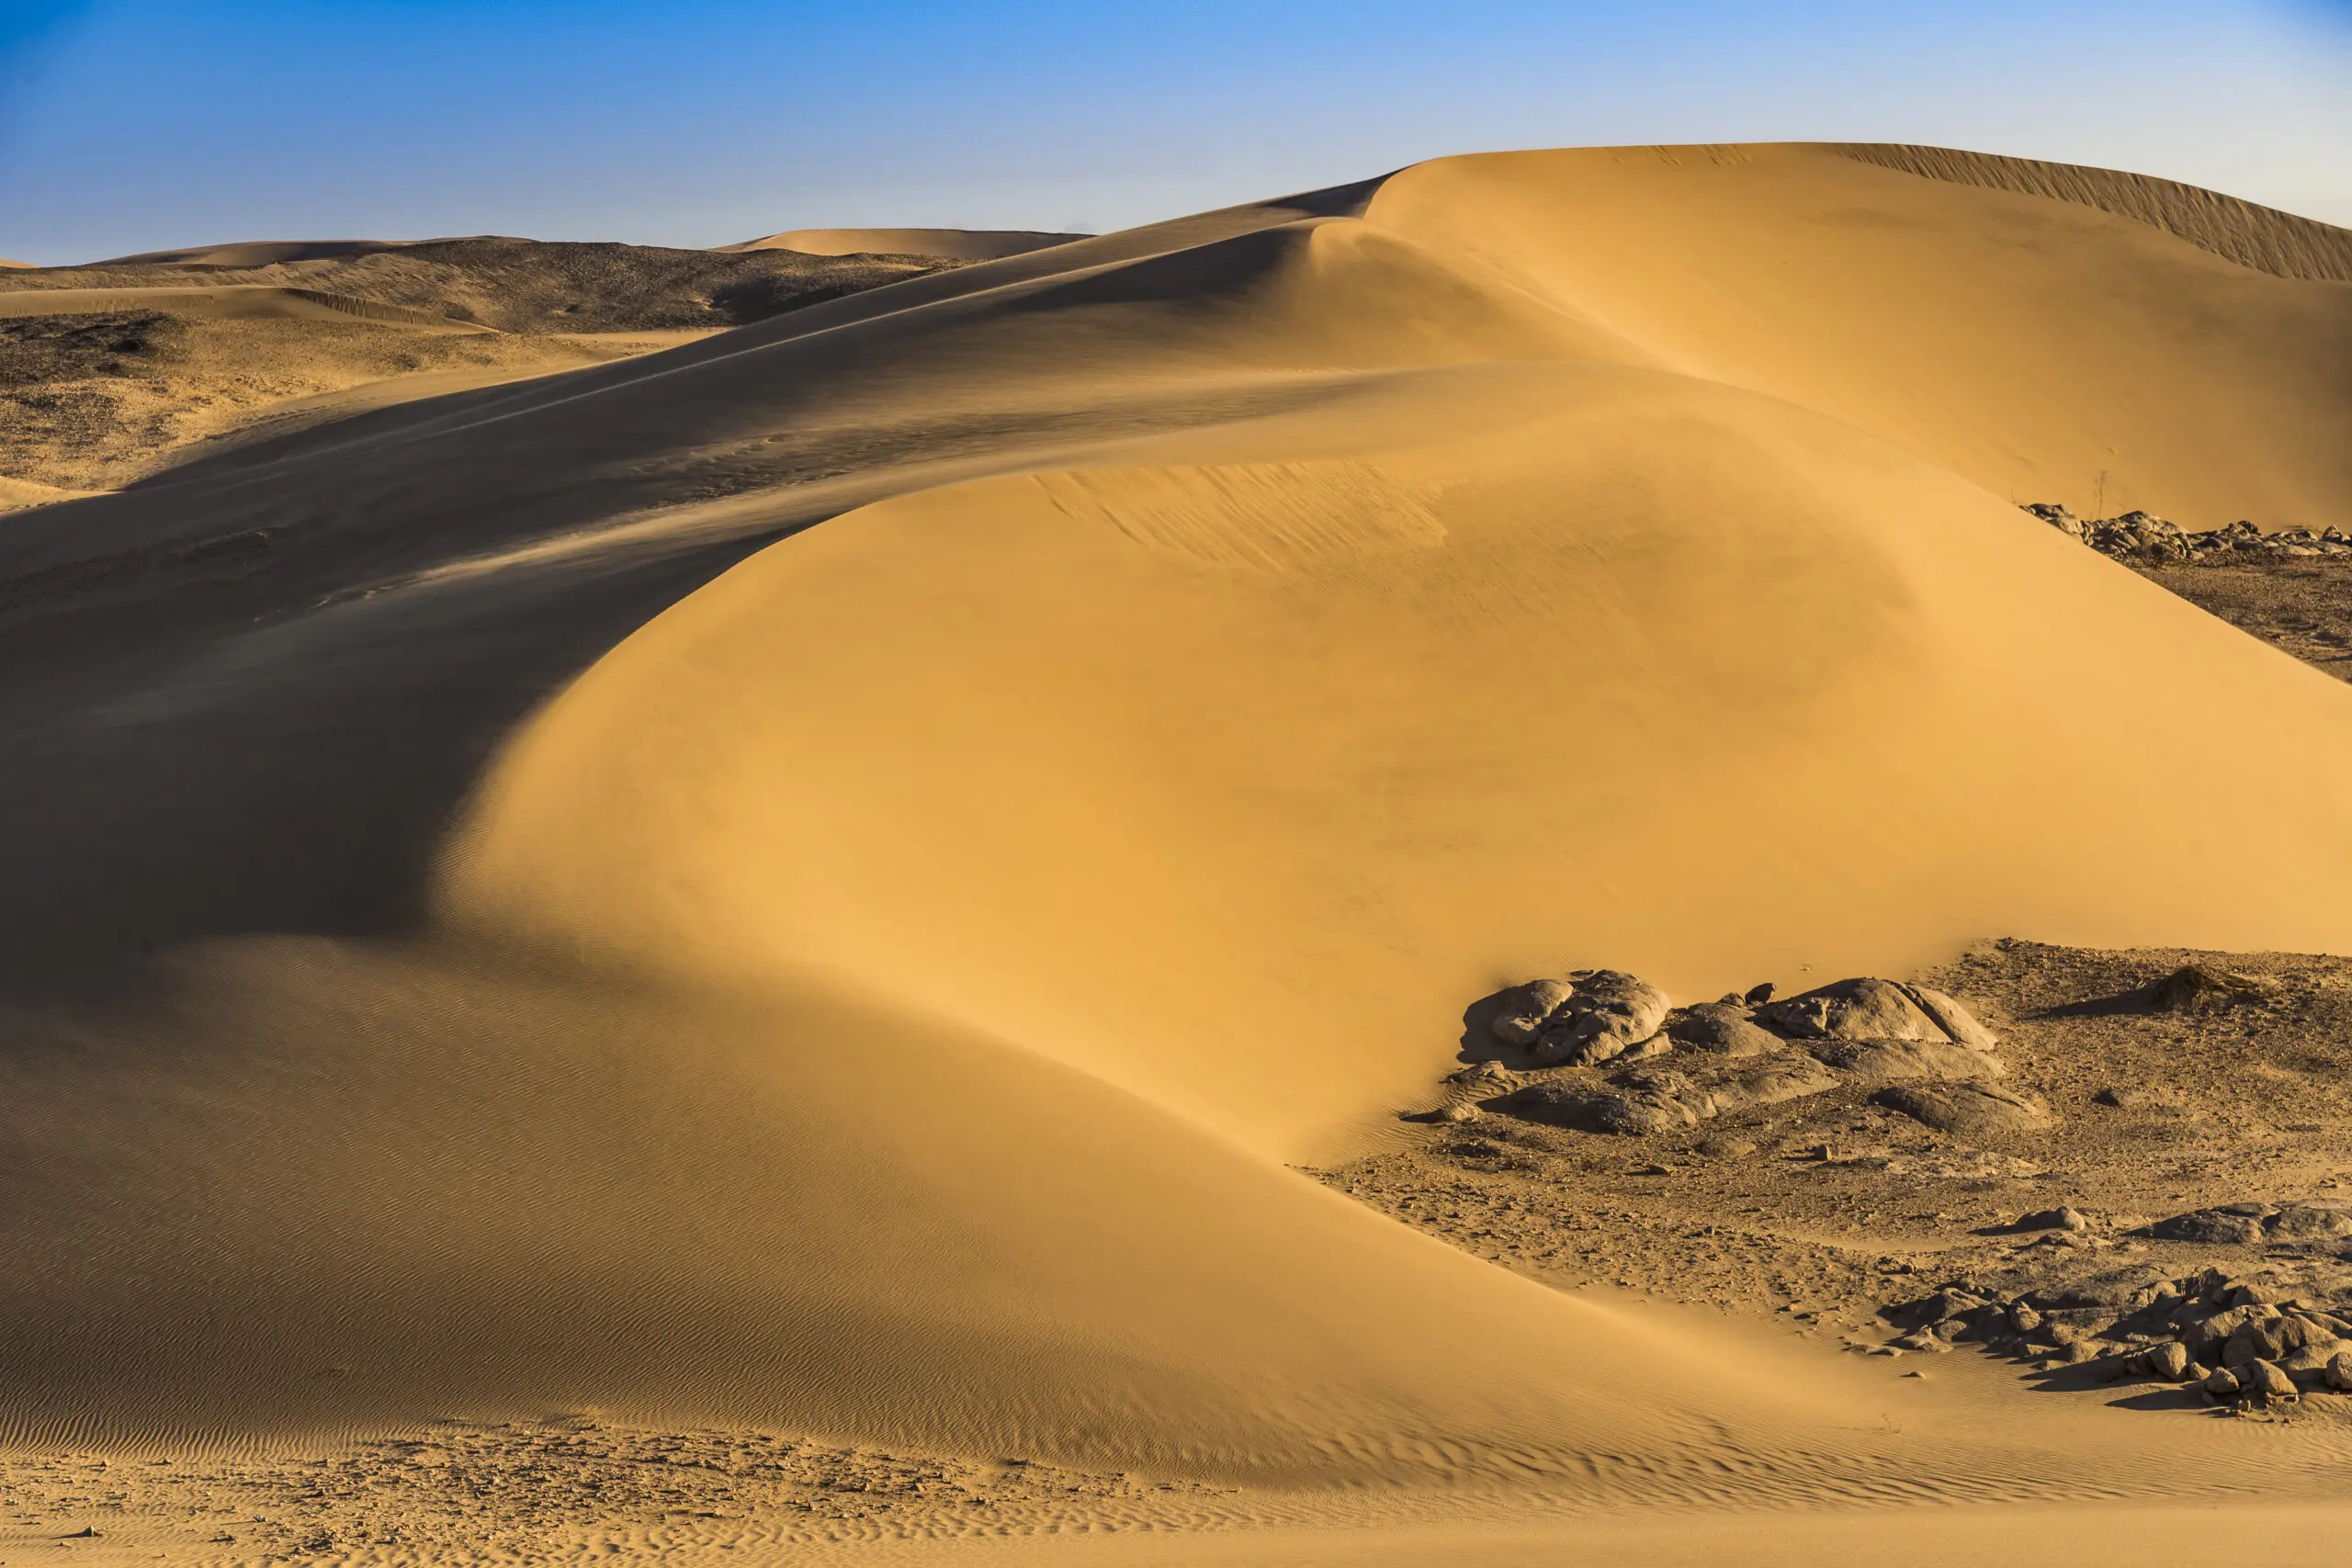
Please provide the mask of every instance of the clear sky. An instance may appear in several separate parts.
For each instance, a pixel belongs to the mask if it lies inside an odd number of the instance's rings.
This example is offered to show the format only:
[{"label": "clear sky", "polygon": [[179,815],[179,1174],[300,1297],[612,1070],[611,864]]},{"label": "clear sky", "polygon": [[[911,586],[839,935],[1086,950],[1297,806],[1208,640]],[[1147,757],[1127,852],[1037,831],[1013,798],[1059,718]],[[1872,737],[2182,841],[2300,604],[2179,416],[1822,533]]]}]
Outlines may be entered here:
[{"label": "clear sky", "polygon": [[1104,229],[1353,178],[1444,152],[1527,146],[1804,139],[1921,141],[2118,166],[2193,181],[2352,227],[2352,0],[0,0],[0,254],[51,265],[153,248],[251,238],[402,237],[482,232],[707,246],[794,226],[896,225]]}]

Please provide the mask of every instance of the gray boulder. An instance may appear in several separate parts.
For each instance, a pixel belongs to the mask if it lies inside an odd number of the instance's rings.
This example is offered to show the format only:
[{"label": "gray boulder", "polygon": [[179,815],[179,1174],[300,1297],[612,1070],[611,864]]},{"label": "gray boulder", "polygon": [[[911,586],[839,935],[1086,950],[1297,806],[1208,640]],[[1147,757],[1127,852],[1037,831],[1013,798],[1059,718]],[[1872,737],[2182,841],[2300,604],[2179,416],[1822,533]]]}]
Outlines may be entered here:
[{"label": "gray boulder", "polygon": [[1538,1062],[1570,1065],[1608,1061],[1657,1034],[1671,1006],[1665,992],[1623,971],[1576,971],[1567,977],[1574,990],[1555,1010],[1532,1047]]},{"label": "gray boulder", "polygon": [[1667,1037],[1680,1045],[1728,1057],[1749,1057],[1780,1051],[1784,1043],[1779,1037],[1758,1026],[1744,1008],[1723,1003],[1706,1003],[1677,1010],[1666,1023]]},{"label": "gray boulder", "polygon": [[1571,982],[1558,979],[1537,979],[1503,992],[1501,1009],[1490,1024],[1492,1033],[1504,1043],[1523,1046],[1532,1043],[1558,1010],[1575,995]]},{"label": "gray boulder", "polygon": [[1763,1007],[1757,1017],[1776,1030],[1798,1039],[1837,1039],[1857,1041],[1918,1041],[1949,1039],[1945,1032],[1897,983],[1872,977],[1848,978]]},{"label": "gray boulder", "polygon": [[2208,1246],[2285,1246],[2330,1244],[2352,1236],[2352,1205],[2308,1201],[2284,1204],[2233,1203],[2185,1213],[2156,1222],[2146,1230],[2154,1238]]},{"label": "gray boulder", "polygon": [[2352,1350],[2339,1352],[2331,1359],[2324,1369],[2324,1377],[2328,1386],[2338,1391],[2352,1392]]},{"label": "gray boulder", "polygon": [[1965,1138],[1981,1138],[2041,1131],[2052,1122],[2045,1103],[2030,1094],[2005,1089],[1984,1083],[1902,1084],[1881,1089],[1872,1098],[1875,1102],[1905,1115],[1937,1131]]},{"label": "gray boulder", "polygon": [[1936,1081],[1969,1081],[1999,1078],[2007,1072],[1997,1059],[1984,1053],[1946,1041],[1869,1041],[1829,1040],[1812,1043],[1807,1048],[1815,1058],[1866,1084],[1915,1080]]},{"label": "gray boulder", "polygon": [[2282,1368],[2267,1359],[2257,1359],[2236,1371],[2243,1390],[2249,1394],[2276,1398],[2290,1397],[2297,1393],[2292,1380]]},{"label": "gray boulder", "polygon": [[1913,1001],[1932,1018],[1955,1043],[1978,1051],[1990,1052],[1996,1048],[1998,1039],[1957,999],[1939,990],[1917,984],[1908,984],[1904,987]]}]

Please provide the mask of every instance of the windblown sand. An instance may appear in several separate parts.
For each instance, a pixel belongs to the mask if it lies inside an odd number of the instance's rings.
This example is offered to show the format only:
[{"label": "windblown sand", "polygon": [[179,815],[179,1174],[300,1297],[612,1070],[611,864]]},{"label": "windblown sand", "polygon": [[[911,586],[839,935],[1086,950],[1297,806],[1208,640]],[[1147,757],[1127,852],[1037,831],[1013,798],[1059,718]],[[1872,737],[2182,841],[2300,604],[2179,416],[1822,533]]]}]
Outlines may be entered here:
[{"label": "windblown sand", "polygon": [[[2317,252],[2297,220],[2234,206],[2230,248],[2133,187],[1950,176],[1819,146],[1605,150],[1477,157],[912,278],[620,362],[357,412],[173,466],[127,491],[20,511],[0,531],[0,1073],[10,1545],[141,1559],[695,1553],[798,1560],[1270,1562],[1818,1561],[2333,1561],[2344,1532],[2345,1423],[2226,1421],[2022,1388],[2013,1368],[1951,1356],[1933,1378],[1771,1329],[1759,1270],[1694,1306],[1490,1262],[1471,1236],[1330,1187],[1433,1154],[1412,1112],[1459,1058],[1464,1006],[1510,981],[1605,964],[1698,1000],[1767,976],[1913,975],[2002,934],[2075,948],[2352,953],[2352,695],[2338,682],[2018,512],[2025,500],[2317,528],[2352,525],[2352,285],[2245,264]],[[1613,1204],[1573,1152],[1514,1202]]]}]

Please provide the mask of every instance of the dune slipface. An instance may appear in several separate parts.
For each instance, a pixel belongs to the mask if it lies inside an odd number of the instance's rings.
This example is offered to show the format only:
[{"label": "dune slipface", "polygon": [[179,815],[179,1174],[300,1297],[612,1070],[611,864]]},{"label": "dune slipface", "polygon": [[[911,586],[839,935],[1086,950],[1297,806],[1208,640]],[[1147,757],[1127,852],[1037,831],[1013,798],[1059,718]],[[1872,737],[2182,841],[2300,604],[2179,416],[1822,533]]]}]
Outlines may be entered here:
[{"label": "dune slipface", "polygon": [[[2011,494],[2345,523],[2352,288],[2255,271],[2151,225],[2078,203],[1790,147],[1521,154],[1425,164],[1383,181],[1082,242],[879,289],[649,358],[386,412],[11,524],[4,718],[25,760],[0,784],[10,1017],[5,1117],[6,1404],[20,1429],[203,1433],[401,1421],[448,1410],[593,1405],[1180,1472],[1291,1480],[1537,1475],[1605,1490],[1617,1464],[1693,1488],[1728,1454],[1769,1452],[1792,1488],[1869,1449],[1871,1416],[1826,1382],[1564,1298],[1373,1218],[1280,1168],[1349,1145],[1453,1061],[1466,998],[1574,963],[1625,966],[1690,998],[1780,969],[1887,974],[1995,930],[2081,942],[2341,950],[2352,938],[2352,694],[2019,514]],[[2201,826],[2250,786],[2299,810]]]}]

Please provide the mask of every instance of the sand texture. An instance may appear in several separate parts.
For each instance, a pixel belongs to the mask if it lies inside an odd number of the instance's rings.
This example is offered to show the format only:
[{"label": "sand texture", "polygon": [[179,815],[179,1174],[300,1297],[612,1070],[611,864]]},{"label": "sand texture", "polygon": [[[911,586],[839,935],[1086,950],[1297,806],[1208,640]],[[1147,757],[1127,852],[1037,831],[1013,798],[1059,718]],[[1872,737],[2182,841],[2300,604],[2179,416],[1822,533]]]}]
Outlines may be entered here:
[{"label": "sand texture", "polygon": [[[2352,285],[2267,270],[2071,196],[1912,173],[1823,146],[1498,153],[930,273],[609,364],[364,408],[187,460],[121,492],[16,512],[0,529],[0,1429],[29,1464],[205,1462],[204,1505],[120,1501],[119,1552],[260,1556],[312,1540],[207,1521],[272,1515],[273,1456],[314,1455],[339,1479],[324,1551],[422,1561],[486,1527],[398,1472],[439,1431],[481,1477],[561,1474],[578,1506],[517,1529],[514,1551],[944,1561],[999,1549],[947,1537],[1102,1529],[1056,1554],[1250,1562],[1544,1561],[1580,1539],[1661,1562],[1719,1551],[1725,1510],[1802,1511],[1772,1551],[1917,1556],[1907,1504],[1971,1505],[2017,1561],[2126,1562],[2156,1507],[2241,1507],[2278,1562],[2314,1561],[2340,1530],[2346,1423],[2177,1419],[2029,1392],[1994,1363],[1933,1380],[1767,1328],[1761,1275],[1689,1312],[1525,1267],[1346,1185],[1364,1159],[1446,1159],[1418,1122],[1464,1056],[1466,1008],[1511,982],[1607,964],[1695,1002],[1768,976],[1915,976],[2003,933],[2075,948],[2352,953],[2352,692],[2021,512],[2021,501],[2317,528],[2352,525]],[[611,1466],[667,1431],[741,1483],[678,1540]],[[223,276],[272,289],[315,265],[350,279],[434,250],[423,244]],[[1616,1202],[1562,1156],[1544,1200],[1579,1213]],[[829,1524],[861,1478],[909,1501]],[[1069,1475],[989,1490],[1019,1460]]]}]

